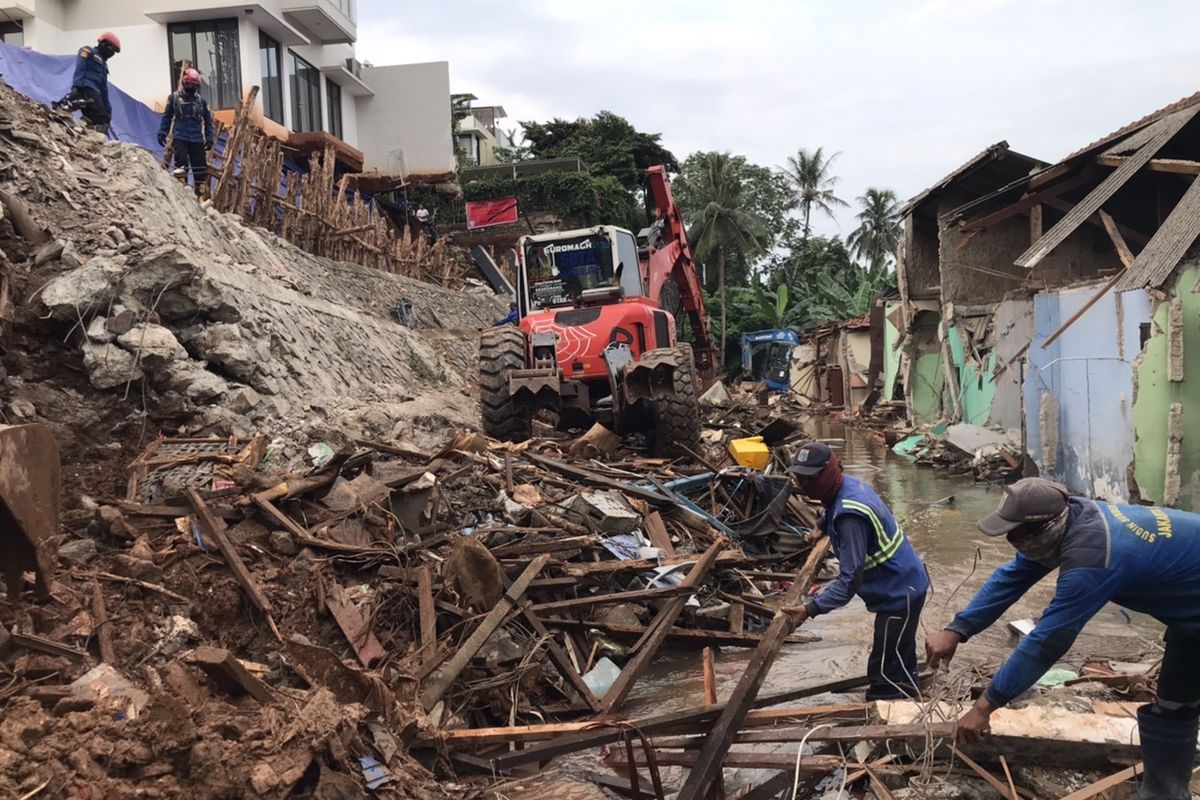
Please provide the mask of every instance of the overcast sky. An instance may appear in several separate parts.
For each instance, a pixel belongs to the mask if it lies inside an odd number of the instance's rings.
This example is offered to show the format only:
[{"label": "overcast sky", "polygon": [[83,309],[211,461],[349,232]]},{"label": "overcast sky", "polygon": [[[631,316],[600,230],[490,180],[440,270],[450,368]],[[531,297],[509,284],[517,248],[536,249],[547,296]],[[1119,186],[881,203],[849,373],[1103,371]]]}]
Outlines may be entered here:
[{"label": "overcast sky", "polygon": [[[393,0],[358,0],[358,56],[377,65],[443,60],[450,62],[451,90],[476,94],[480,103],[505,106],[508,127],[523,119],[574,118],[607,109],[627,117],[639,130],[662,133],[664,144],[681,159],[698,150],[728,150],[775,168],[800,147],[838,151],[839,195],[852,203],[867,186],[890,187],[904,200],[933,183],[990,144],[1005,138],[1013,149],[1050,162],[1200,87],[1200,0],[817,0],[714,2],[707,0],[660,0],[650,3],[621,0],[438,0],[398,3]],[[843,210],[837,223],[821,223],[821,232],[847,234],[853,227],[853,210]]]}]

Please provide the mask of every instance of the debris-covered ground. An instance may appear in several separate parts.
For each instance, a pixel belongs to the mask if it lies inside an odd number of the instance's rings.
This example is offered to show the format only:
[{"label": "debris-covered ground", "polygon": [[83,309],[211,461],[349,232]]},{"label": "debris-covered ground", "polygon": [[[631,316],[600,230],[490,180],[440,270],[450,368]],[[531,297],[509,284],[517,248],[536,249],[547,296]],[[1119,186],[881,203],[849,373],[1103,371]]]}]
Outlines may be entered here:
[{"label": "debris-covered ground", "polygon": [[[984,684],[987,670],[962,670],[929,683],[929,704],[867,705],[850,696],[865,680],[852,674],[763,694],[740,687],[718,702],[714,680],[700,707],[629,717],[625,702],[661,651],[753,650],[747,680],[767,670],[778,648],[815,645],[810,631],[792,632],[776,609],[834,572],[813,506],[792,495],[781,468],[806,434],[788,400],[720,388],[706,395],[703,451],[675,460],[649,458],[641,444],[595,429],[571,438],[539,424],[533,440],[515,446],[481,437],[472,389],[477,331],[504,312],[491,295],[457,292],[324,260],[201,206],[145,153],[80,131],[0,86],[0,348],[0,410],[6,423],[42,423],[53,431],[63,463],[63,514],[42,548],[40,569],[17,562],[11,539],[0,537],[9,589],[0,603],[0,792],[15,797],[404,798],[664,796],[679,791],[699,748],[723,742],[716,764],[753,770],[751,798],[790,792],[797,773],[808,797],[846,784],[877,796],[1008,796],[1007,767],[1021,797],[1052,797],[1083,786],[1128,759],[1129,705],[1153,691],[1150,665],[1091,664],[1082,689],[1048,689],[1010,722],[971,762],[948,748],[948,719]],[[764,469],[740,467],[729,457],[730,440],[757,435],[770,450]],[[574,753],[592,753],[592,769],[535,774],[542,765]],[[970,430],[933,434],[977,457]],[[1065,762],[1091,772],[1064,778]]]}]

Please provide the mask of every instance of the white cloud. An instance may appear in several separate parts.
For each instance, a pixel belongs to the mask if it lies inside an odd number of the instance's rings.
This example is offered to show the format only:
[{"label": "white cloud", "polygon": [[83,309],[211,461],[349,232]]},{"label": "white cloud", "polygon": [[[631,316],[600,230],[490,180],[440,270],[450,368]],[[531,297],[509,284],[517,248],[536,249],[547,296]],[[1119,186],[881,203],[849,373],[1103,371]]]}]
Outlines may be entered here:
[{"label": "white cloud", "polygon": [[[1135,4],[1113,0],[925,0],[917,5],[875,0],[743,0],[738,4],[711,0],[663,0],[651,5],[625,0],[603,2],[448,0],[423,5],[359,0],[359,56],[378,64],[449,60],[453,91],[472,91],[483,102],[504,105],[513,119],[572,118],[608,109],[625,116],[641,130],[657,132],[680,158],[698,149],[728,149],[767,166],[778,166],[801,146],[839,152],[840,194],[851,201],[869,186],[892,187],[902,198],[914,195],[996,140],[1007,139],[1013,148],[1050,162],[1150,111],[1200,89],[1200,46],[1193,35],[1200,23],[1200,2],[1180,0]],[[843,210],[841,227],[821,222],[824,233],[847,232],[854,210]]]}]

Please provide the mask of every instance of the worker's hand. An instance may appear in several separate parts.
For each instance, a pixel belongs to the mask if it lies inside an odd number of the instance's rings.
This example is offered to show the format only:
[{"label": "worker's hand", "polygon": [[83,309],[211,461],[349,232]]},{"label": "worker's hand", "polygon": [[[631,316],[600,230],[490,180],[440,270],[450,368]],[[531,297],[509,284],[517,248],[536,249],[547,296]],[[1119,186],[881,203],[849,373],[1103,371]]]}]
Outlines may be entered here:
[{"label": "worker's hand", "polygon": [[780,610],[787,614],[794,627],[801,625],[810,617],[806,605],[792,607],[781,607]]},{"label": "worker's hand", "polygon": [[811,530],[805,537],[805,541],[809,543],[815,543],[825,536],[825,532],[819,527],[818,527]]},{"label": "worker's hand", "polygon": [[204,147],[205,151],[211,151],[214,146],[214,141],[206,141]]},{"label": "worker's hand", "polygon": [[165,147],[167,139],[167,135],[162,133],[158,133],[157,138],[158,144]]},{"label": "worker's hand", "polygon": [[966,714],[961,717],[957,723],[955,730],[955,739],[959,742],[969,743],[978,741],[984,736],[990,733],[990,716],[994,709],[985,698],[981,697]]},{"label": "worker's hand", "polygon": [[931,668],[936,668],[943,665],[947,666],[954,655],[958,645],[963,641],[963,637],[958,633],[947,629],[928,635],[925,644],[927,659],[927,665]]}]

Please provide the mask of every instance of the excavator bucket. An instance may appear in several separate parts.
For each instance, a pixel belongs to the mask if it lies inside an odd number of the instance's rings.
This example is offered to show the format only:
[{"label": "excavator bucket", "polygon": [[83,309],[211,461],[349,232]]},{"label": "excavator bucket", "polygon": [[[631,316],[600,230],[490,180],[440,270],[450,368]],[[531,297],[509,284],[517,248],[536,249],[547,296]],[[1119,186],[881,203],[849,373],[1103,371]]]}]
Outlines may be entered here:
[{"label": "excavator bucket", "polygon": [[55,537],[58,529],[60,492],[60,463],[57,443],[50,429],[42,425],[31,424],[14,426],[0,425],[0,570],[4,575],[9,601],[19,598],[26,572],[34,572],[36,596],[43,600],[49,598],[49,579],[57,557]]}]

